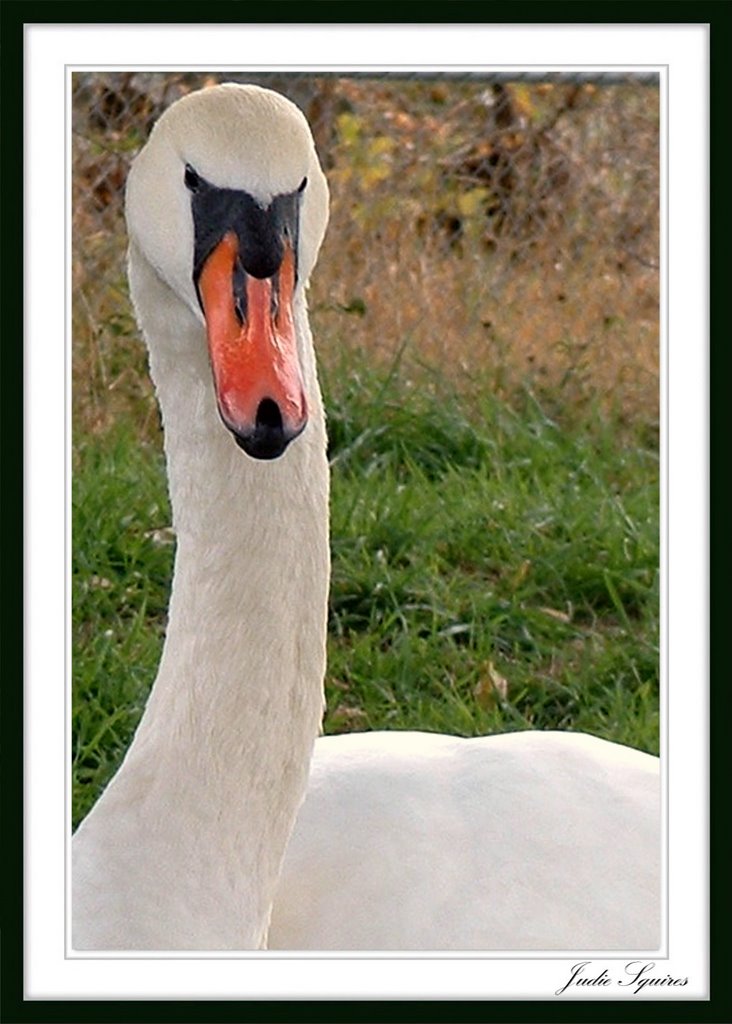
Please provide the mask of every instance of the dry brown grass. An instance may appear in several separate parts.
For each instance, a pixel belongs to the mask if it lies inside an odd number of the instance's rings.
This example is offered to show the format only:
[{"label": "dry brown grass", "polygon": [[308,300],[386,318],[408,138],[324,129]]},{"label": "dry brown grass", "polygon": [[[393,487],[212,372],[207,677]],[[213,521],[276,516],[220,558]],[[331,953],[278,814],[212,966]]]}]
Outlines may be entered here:
[{"label": "dry brown grass", "polygon": [[[337,230],[330,234],[312,290],[313,321],[322,356],[326,361],[344,346],[373,353],[374,357],[388,363],[406,343],[405,365],[428,364],[465,392],[473,385],[488,386],[507,401],[525,385],[561,404],[581,406],[593,405],[654,424],[658,415],[658,299],[656,273],[638,272],[630,275],[602,260],[563,265],[544,257],[510,276],[498,292],[479,272],[465,274],[464,263],[445,261],[441,253],[427,250],[416,239],[380,246],[373,265],[342,251]],[[355,296],[363,313],[343,312],[353,306]]]}]

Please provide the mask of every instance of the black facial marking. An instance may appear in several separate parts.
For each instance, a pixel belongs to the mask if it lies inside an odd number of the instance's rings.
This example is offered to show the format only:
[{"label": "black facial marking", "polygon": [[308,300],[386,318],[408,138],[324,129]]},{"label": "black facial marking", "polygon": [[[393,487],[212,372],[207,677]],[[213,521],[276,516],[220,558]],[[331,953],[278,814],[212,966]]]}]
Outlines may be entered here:
[{"label": "black facial marking", "polygon": [[200,184],[200,177],[190,164],[185,164],[185,172],[184,179],[186,187],[191,191],[196,191]]},{"label": "black facial marking", "polygon": [[218,188],[206,181],[189,165],[185,166],[185,184],[191,192],[191,205],[194,223],[194,247],[193,278],[196,289],[203,266],[208,256],[227,233],[234,232],[238,241],[238,258],[234,269],[233,286],[236,316],[243,320],[246,316],[246,274],[261,279],[274,277],[281,266],[286,243],[293,248],[297,280],[297,262],[300,198],[306,183],[306,178],[296,192],[275,196],[267,209],[262,208],[246,191]]}]

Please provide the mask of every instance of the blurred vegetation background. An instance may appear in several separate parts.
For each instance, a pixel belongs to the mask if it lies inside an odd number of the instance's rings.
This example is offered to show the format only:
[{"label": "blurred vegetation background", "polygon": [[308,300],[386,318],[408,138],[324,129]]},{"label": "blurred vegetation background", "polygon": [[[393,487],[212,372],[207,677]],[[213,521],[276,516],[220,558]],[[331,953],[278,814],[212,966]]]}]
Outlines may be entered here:
[{"label": "blurred vegetation background", "polygon": [[450,76],[76,72],[72,95],[74,595],[74,752],[77,817],[117,765],[141,712],[160,652],[174,544],[166,498],[157,407],[127,293],[123,204],[126,171],[160,113],[183,93],[227,80],[256,82],[289,95],[307,114],[331,189],[331,222],[308,297],[327,404],[333,479],[333,581],[326,728],[431,728],[468,734],[510,728],[578,728],[657,750],[658,686],[659,167],[659,99],[657,78]]}]

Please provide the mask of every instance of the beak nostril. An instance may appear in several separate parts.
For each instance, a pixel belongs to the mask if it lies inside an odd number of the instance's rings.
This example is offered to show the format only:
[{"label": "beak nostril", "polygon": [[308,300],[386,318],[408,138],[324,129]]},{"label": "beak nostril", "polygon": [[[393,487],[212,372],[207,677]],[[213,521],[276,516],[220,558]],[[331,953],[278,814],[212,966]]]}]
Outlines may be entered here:
[{"label": "beak nostril", "polygon": [[261,428],[263,427],[272,430],[283,431],[283,422],[281,412],[277,403],[272,398],[265,398],[259,404],[256,415],[256,426]]}]

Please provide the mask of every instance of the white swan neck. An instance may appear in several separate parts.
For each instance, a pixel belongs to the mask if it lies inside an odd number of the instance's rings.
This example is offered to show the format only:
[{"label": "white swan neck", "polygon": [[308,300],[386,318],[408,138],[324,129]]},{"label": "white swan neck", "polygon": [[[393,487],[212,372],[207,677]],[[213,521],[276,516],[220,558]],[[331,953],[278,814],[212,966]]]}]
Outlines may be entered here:
[{"label": "white swan neck", "polygon": [[[303,433],[278,460],[259,462],[242,453],[224,427],[215,408],[202,328],[149,268],[134,261],[131,276],[142,327],[152,341],[151,369],[161,407],[177,550],[168,629],[158,675],[145,712],[123,766],[80,831],[79,863],[83,865],[83,844],[105,842],[113,821],[116,834],[105,855],[111,875],[134,874],[136,891],[122,881],[116,883],[129,903],[156,904],[168,935],[133,935],[131,941],[178,948],[255,948],[263,943],[281,860],[306,785],[310,758],[322,715],[328,573],[328,474],[321,403],[313,375],[305,373],[311,417]],[[209,898],[217,902],[215,913],[202,909]]]}]

